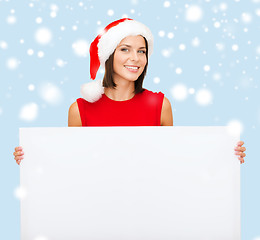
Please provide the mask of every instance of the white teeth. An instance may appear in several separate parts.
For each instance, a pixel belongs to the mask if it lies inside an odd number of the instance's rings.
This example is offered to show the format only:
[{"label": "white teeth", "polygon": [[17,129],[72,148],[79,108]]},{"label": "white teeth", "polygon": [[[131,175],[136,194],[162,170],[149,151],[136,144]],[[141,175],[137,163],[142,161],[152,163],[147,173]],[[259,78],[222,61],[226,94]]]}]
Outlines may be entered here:
[{"label": "white teeth", "polygon": [[137,70],[138,68],[139,67],[135,67],[125,66],[127,68]]}]

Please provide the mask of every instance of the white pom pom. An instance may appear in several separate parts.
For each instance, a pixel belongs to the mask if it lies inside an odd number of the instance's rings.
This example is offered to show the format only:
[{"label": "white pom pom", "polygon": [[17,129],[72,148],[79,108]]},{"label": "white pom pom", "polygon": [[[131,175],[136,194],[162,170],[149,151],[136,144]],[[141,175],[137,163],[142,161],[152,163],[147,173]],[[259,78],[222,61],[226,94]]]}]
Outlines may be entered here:
[{"label": "white pom pom", "polygon": [[101,98],[101,97],[104,92],[104,87],[102,85],[102,81],[100,80],[96,80],[82,85],[81,88],[81,94],[83,98],[87,101],[92,103],[96,101]]}]

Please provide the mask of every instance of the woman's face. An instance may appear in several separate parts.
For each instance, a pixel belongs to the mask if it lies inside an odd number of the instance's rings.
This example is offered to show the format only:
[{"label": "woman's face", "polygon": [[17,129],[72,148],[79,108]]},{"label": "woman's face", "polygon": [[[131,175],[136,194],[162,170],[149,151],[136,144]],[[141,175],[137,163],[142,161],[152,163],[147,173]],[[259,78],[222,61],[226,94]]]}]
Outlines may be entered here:
[{"label": "woman's face", "polygon": [[113,77],[114,81],[117,82],[122,79],[124,80],[133,81],[137,80],[142,73],[147,63],[146,50],[147,52],[145,41],[142,36],[138,35],[139,36],[129,36],[125,38],[120,42],[115,50],[114,54],[113,67],[113,72],[114,70]]}]

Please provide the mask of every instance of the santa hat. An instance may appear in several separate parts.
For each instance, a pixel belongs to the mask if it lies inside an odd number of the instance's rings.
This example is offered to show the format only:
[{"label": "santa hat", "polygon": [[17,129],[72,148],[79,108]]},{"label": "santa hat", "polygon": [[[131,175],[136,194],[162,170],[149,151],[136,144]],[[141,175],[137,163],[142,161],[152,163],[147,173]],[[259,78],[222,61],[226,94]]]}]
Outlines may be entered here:
[{"label": "santa hat", "polygon": [[[128,36],[134,36],[141,35],[147,40],[148,46],[148,58],[152,54],[153,48],[153,36],[149,28],[143,24],[132,19],[128,18],[124,18],[113,22],[106,26],[102,33],[98,35],[90,45],[90,76],[93,81],[96,77],[97,72],[100,66],[105,67],[105,62],[114,51],[121,40]],[[93,102],[97,101],[101,97],[104,92],[104,88],[101,80],[96,80],[96,81],[84,84],[81,87],[81,94],[86,101]]]}]

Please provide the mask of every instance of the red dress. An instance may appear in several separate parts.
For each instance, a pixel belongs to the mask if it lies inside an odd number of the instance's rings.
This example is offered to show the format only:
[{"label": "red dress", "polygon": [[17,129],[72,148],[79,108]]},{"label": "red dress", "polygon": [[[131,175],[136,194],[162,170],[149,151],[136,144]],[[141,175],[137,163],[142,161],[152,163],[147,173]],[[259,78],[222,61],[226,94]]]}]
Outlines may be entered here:
[{"label": "red dress", "polygon": [[82,126],[160,126],[161,113],[164,96],[163,92],[155,93],[146,89],[141,93],[135,94],[134,98],[124,101],[115,101],[109,98],[104,94],[102,96],[97,102],[91,103],[87,101],[82,98],[77,99],[77,102],[81,118]]}]

